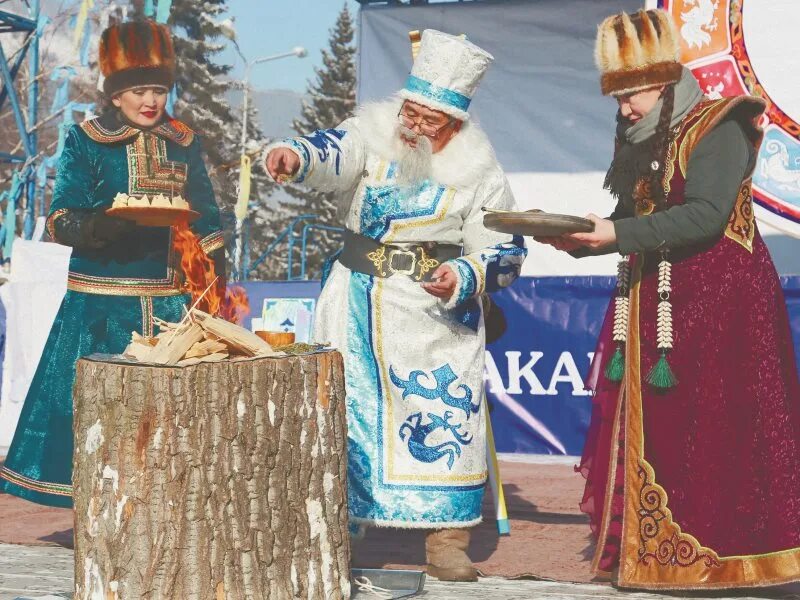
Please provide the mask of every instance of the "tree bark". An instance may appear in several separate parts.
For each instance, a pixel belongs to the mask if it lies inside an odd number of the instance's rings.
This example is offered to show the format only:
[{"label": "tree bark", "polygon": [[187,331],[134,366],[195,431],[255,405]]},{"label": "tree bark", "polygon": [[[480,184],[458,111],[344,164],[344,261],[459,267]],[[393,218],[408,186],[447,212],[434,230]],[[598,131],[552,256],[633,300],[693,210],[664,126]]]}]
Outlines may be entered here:
[{"label": "tree bark", "polygon": [[207,363],[183,368],[114,363],[85,358],[78,362],[74,396],[75,599],[224,600],[306,598],[332,600],[349,598],[349,546],[346,481],[347,461],[344,377],[341,354],[333,352],[304,356]]}]

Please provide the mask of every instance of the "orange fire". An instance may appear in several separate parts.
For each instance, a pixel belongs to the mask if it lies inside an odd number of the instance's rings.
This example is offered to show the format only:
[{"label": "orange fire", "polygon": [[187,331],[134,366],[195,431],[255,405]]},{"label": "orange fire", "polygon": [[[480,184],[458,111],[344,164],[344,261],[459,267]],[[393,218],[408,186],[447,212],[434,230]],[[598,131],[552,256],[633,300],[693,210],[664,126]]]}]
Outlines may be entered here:
[{"label": "orange fire", "polygon": [[[201,247],[199,239],[189,228],[184,221],[173,226],[173,248],[180,256],[180,262],[184,277],[184,286],[187,292],[191,294],[193,304],[199,299],[217,276],[214,263]],[[240,286],[227,287],[224,278],[220,278],[214,286],[209,290],[198,304],[197,308],[212,315],[218,316],[234,323],[241,324],[249,312],[249,301],[245,290]]]}]

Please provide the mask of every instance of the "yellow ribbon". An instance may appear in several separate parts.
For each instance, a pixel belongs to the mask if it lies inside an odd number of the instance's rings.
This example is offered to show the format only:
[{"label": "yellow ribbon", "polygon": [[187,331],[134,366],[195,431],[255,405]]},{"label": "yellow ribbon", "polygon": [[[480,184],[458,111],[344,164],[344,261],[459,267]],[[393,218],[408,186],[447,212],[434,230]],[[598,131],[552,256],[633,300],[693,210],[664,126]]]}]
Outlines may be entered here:
[{"label": "yellow ribbon", "polygon": [[250,157],[246,155],[242,155],[241,160],[239,186],[239,194],[235,209],[235,215],[238,220],[243,220],[246,216],[248,211],[248,207],[251,185],[251,161]]},{"label": "yellow ribbon", "polygon": [[86,23],[88,19],[88,14],[90,10],[94,5],[94,0],[83,0],[81,4],[76,23],[74,35],[74,43],[77,48],[80,47]]}]

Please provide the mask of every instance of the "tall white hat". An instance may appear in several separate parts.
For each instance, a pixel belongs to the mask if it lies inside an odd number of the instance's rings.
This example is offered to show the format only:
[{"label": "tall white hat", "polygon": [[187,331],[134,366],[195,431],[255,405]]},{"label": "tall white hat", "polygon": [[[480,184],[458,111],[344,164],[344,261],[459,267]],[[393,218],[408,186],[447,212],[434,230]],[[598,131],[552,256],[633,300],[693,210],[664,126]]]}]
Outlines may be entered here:
[{"label": "tall white hat", "polygon": [[489,66],[494,59],[492,55],[463,38],[428,29],[423,32],[420,47],[409,76],[404,87],[400,92],[401,97],[443,112],[461,120],[466,120],[470,117],[467,111],[475,91]]}]

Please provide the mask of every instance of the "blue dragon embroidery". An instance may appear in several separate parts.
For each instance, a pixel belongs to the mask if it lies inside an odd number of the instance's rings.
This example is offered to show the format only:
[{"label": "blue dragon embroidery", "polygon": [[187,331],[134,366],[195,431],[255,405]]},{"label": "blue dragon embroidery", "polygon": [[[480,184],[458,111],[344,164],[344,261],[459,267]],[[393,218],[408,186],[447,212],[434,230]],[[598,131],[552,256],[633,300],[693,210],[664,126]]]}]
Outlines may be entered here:
[{"label": "blue dragon embroidery", "polygon": [[[461,445],[469,445],[473,439],[470,434],[465,435],[460,432],[462,425],[449,423],[453,416],[452,411],[446,411],[443,418],[431,413],[426,413],[431,422],[422,425],[422,413],[418,412],[409,416],[401,426],[398,432],[401,440],[405,441],[408,434],[408,448],[411,455],[420,462],[432,463],[446,456],[448,469],[452,469],[455,459],[461,455]],[[449,430],[457,441],[447,441],[435,446],[429,446],[425,444],[426,438],[432,433],[439,429]]]},{"label": "blue dragon embroidery", "polygon": [[419,380],[424,379],[430,382],[430,375],[420,369],[410,372],[408,381],[401,379],[390,366],[390,377],[395,386],[403,390],[402,396],[403,400],[410,395],[415,395],[428,400],[435,400],[440,399],[448,406],[464,411],[468,421],[471,414],[477,413],[480,408],[480,402],[472,404],[473,393],[471,389],[462,383],[457,389],[464,393],[459,396],[454,396],[449,391],[449,386],[458,379],[449,364],[445,364],[431,372],[436,384],[434,388],[427,387]]}]

